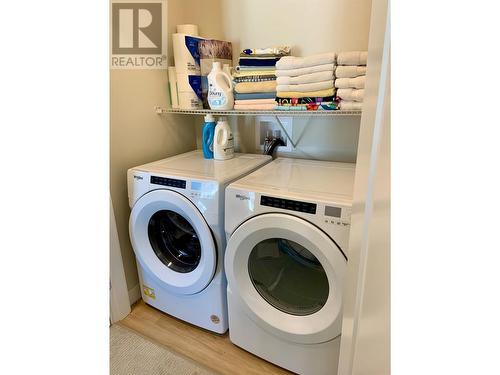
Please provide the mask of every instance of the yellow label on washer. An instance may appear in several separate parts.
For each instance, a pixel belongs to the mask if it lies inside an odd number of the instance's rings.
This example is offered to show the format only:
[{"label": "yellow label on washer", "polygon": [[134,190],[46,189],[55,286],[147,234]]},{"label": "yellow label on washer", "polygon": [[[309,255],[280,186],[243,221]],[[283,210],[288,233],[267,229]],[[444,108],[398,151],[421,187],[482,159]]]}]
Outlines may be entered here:
[{"label": "yellow label on washer", "polygon": [[157,299],[156,298],[155,294],[154,289],[153,289],[144,285],[143,286],[143,290],[145,295],[153,299]]}]

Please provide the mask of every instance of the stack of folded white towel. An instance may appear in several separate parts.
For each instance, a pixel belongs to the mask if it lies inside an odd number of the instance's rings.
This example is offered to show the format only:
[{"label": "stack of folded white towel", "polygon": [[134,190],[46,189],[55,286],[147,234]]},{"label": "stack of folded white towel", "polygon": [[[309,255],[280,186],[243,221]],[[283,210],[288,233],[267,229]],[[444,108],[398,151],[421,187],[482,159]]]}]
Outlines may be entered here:
[{"label": "stack of folded white towel", "polygon": [[363,102],[366,73],[367,51],[350,51],[348,52],[339,52],[337,59],[337,65],[335,72],[335,86],[337,89],[336,95],[339,102],[339,106],[341,110],[361,110]]},{"label": "stack of folded white towel", "polygon": [[337,109],[334,100],[335,91],[334,84],[334,73],[336,58],[336,54],[332,52],[305,57],[284,56],[276,64],[276,73],[277,78],[276,95],[276,109],[281,110],[302,110]]}]

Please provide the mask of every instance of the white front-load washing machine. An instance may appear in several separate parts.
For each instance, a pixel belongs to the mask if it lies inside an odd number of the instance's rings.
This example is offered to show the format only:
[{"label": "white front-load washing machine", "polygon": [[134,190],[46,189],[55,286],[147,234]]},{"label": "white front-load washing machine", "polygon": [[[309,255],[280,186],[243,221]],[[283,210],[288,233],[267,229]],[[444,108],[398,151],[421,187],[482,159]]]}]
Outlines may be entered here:
[{"label": "white front-load washing machine", "polygon": [[279,158],[260,169],[229,185],[226,190],[226,218],[225,227],[228,240],[225,258],[225,265],[228,287],[229,336],[232,342],[258,356],[296,373],[313,375],[336,374],[337,370],[342,320],[342,288],[346,271],[355,164]]},{"label": "white front-load washing machine", "polygon": [[228,328],[227,316],[226,283],[223,267],[225,245],[224,224],[224,190],[228,183],[251,172],[270,161],[270,157],[263,155],[235,154],[234,159],[223,161],[207,160],[203,158],[202,152],[198,150],[129,169],[128,174],[128,184],[129,204],[132,209],[129,222],[130,238],[137,261],[142,298],[148,304],[162,311],[193,324],[218,333],[224,333]]}]

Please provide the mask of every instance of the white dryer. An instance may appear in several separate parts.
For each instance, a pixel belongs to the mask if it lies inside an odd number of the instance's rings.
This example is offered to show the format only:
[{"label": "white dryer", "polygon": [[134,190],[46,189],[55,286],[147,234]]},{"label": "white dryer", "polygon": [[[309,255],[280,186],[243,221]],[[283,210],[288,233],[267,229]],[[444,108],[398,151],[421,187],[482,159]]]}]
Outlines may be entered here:
[{"label": "white dryer", "polygon": [[346,271],[355,164],[278,158],[264,167],[229,185],[226,190],[226,218],[225,227],[228,240],[225,258],[225,264],[228,287],[229,334],[232,342],[252,353],[280,366],[300,374],[336,374],[337,369],[342,319],[342,288]]},{"label": "white dryer", "polygon": [[128,170],[128,184],[129,204],[132,209],[129,224],[130,239],[136,256],[142,297],[145,302],[169,314],[193,324],[218,333],[224,333],[228,327],[227,317],[226,282],[223,266],[225,244],[224,225],[224,188],[231,182],[270,161],[270,157],[262,155],[238,154],[231,160],[217,161],[204,159],[201,151],[197,150],[137,167]]}]

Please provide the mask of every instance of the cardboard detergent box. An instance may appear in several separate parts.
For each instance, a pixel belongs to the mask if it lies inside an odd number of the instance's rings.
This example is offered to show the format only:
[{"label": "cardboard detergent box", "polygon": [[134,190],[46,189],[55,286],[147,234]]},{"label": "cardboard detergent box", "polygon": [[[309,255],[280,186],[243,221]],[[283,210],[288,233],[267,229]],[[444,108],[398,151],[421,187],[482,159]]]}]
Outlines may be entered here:
[{"label": "cardboard detergent box", "polygon": [[198,51],[200,60],[201,78],[201,92],[203,104],[203,108],[209,109],[207,98],[208,92],[208,84],[207,77],[211,70],[212,70],[213,62],[221,62],[222,66],[225,64],[232,66],[232,42],[208,39],[198,41]]}]

